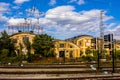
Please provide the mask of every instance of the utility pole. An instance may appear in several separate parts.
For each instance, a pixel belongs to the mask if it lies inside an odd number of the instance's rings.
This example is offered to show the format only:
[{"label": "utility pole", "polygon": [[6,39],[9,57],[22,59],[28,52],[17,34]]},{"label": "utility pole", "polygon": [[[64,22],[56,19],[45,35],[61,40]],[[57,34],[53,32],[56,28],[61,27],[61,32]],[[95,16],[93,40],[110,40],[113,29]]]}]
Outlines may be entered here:
[{"label": "utility pole", "polygon": [[103,20],[103,12],[105,11],[101,10],[100,13],[100,32],[101,44],[100,42],[101,47],[100,45],[101,50],[102,58],[104,58],[103,49],[104,51],[104,33]]},{"label": "utility pole", "polygon": [[101,10],[100,13],[100,26],[99,24],[100,32],[100,45],[99,43],[100,47],[99,45],[98,58],[98,71],[100,68],[100,64],[101,66],[100,59],[104,58],[104,52],[103,54],[104,46],[104,29],[103,24],[104,26],[103,21],[103,12],[105,11]]},{"label": "utility pole", "polygon": [[101,38],[100,46],[101,58],[105,59],[103,58],[105,58],[104,53],[104,29],[103,24],[104,26],[103,21],[103,12],[105,11],[101,10],[100,13],[100,40]]}]

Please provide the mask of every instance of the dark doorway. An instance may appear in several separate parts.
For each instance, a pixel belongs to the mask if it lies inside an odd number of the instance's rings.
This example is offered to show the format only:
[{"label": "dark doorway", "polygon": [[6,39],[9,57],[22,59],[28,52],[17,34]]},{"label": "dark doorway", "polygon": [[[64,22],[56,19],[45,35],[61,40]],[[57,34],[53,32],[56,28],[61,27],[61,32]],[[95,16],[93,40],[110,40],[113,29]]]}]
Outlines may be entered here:
[{"label": "dark doorway", "polygon": [[73,51],[70,51],[70,58],[73,58]]},{"label": "dark doorway", "polygon": [[59,57],[64,57],[65,53],[65,51],[59,51]]}]

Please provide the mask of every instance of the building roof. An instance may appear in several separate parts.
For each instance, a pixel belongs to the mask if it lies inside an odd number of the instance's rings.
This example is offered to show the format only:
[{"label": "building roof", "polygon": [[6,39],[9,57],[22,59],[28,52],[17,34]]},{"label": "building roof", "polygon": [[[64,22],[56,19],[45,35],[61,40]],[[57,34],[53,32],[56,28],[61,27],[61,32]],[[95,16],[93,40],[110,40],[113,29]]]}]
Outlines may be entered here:
[{"label": "building roof", "polygon": [[64,41],[70,41],[74,43],[74,41],[82,37],[92,37],[93,39],[93,36],[89,35],[79,35],[71,38],[69,38]]},{"label": "building roof", "polygon": [[10,37],[21,34],[27,34],[36,35],[34,33],[30,32],[20,32],[10,35]]}]

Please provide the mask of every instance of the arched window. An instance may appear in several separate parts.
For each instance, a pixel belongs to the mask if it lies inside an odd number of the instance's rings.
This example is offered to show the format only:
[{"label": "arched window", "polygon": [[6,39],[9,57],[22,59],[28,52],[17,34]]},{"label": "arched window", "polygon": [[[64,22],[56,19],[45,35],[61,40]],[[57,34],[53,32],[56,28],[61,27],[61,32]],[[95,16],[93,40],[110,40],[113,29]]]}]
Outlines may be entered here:
[{"label": "arched window", "polygon": [[29,37],[25,36],[23,38],[23,42],[28,41],[29,41]]},{"label": "arched window", "polygon": [[60,48],[64,48],[66,46],[64,44],[60,44]]}]

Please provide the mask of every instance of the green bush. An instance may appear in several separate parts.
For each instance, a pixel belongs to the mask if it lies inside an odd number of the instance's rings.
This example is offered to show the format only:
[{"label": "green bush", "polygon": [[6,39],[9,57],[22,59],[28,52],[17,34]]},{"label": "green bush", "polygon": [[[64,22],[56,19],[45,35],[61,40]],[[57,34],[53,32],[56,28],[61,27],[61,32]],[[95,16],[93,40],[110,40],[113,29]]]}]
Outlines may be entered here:
[{"label": "green bush", "polygon": [[106,58],[108,61],[112,59],[110,58],[112,58],[110,54],[106,54]]},{"label": "green bush", "polygon": [[32,62],[35,56],[34,54],[29,54],[27,60],[27,62]]},{"label": "green bush", "polygon": [[1,52],[0,57],[0,61],[3,63],[7,63],[8,62],[8,58],[7,60],[8,56],[7,58],[9,51],[8,49],[3,49]]},{"label": "green bush", "polygon": [[94,60],[94,57],[90,55],[86,55],[86,57],[85,55],[81,56],[82,60],[82,61],[86,61],[89,62]]},{"label": "green bush", "polygon": [[87,55],[86,58],[87,61],[90,62],[94,60],[94,57],[90,55]]}]

